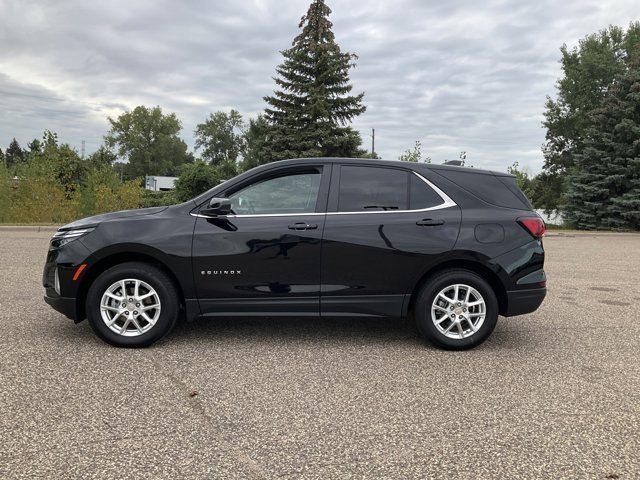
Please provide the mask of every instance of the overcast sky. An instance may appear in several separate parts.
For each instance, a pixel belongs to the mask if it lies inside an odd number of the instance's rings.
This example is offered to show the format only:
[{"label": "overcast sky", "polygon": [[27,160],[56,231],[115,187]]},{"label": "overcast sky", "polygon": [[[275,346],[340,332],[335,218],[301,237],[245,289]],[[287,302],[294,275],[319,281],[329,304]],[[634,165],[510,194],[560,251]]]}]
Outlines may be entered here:
[{"label": "overcast sky", "polygon": [[[108,128],[107,118],[139,105],[160,105],[164,110],[176,112],[184,126],[182,136],[192,148],[194,127],[212,111],[236,108],[246,117],[254,116],[265,107],[262,97],[272,92],[274,68],[282,60],[279,51],[289,47],[310,0],[173,1],[48,1],[0,0],[0,145],[4,151],[14,135],[23,146],[47,129],[58,132],[60,139],[79,149],[84,138],[88,153],[99,147]],[[581,37],[612,24],[625,26],[640,15],[637,0],[515,1],[329,0],[336,37],[343,50],[359,54],[359,62],[351,76],[355,92],[364,91],[367,111],[354,122],[369,149],[371,127],[376,128],[376,150],[385,158],[394,159],[420,139],[424,151],[436,162],[457,158],[463,149],[473,166],[503,170],[515,160],[537,173],[543,163],[540,148],[545,136],[541,124],[546,95],[554,95],[554,84],[559,75],[559,47],[564,43],[574,46]]]}]

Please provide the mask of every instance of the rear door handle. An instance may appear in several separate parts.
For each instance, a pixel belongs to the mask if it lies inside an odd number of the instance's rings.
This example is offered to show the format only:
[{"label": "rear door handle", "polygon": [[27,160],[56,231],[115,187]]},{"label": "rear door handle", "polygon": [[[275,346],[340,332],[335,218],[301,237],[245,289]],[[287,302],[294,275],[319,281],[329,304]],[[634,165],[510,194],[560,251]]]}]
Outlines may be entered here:
[{"label": "rear door handle", "polygon": [[431,219],[423,219],[421,220],[416,222],[416,225],[421,226],[436,226],[443,225],[445,222],[443,220]]},{"label": "rear door handle", "polygon": [[293,230],[313,230],[318,228],[317,224],[311,224],[304,222],[298,222],[288,226],[288,229]]}]

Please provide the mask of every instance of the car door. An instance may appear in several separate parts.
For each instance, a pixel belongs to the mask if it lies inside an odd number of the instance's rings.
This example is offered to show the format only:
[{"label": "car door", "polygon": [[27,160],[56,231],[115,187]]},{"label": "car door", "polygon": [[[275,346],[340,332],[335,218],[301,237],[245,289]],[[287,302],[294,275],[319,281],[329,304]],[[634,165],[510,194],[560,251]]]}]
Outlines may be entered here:
[{"label": "car door", "polygon": [[401,315],[405,298],[430,265],[454,247],[458,233],[461,216],[459,207],[443,192],[421,175],[408,169],[359,163],[335,165],[331,183],[329,203],[323,238],[322,259],[321,315],[339,315],[343,314],[393,316]]},{"label": "car door", "polygon": [[315,315],[319,314],[320,270],[320,255],[331,166],[319,164],[276,168],[261,173],[221,193],[231,201],[232,214],[221,218],[198,216],[194,231],[192,251],[193,270],[201,312],[205,316],[223,315],[288,314]]}]

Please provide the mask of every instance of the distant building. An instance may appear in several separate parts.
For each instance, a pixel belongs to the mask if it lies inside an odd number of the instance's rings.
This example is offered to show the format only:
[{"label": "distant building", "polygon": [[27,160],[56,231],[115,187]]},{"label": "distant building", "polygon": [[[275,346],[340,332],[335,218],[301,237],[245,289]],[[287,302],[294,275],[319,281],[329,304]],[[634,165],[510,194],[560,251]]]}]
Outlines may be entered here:
[{"label": "distant building", "polygon": [[154,176],[147,175],[145,178],[145,189],[153,191],[165,191],[172,190],[178,177],[160,176]]}]

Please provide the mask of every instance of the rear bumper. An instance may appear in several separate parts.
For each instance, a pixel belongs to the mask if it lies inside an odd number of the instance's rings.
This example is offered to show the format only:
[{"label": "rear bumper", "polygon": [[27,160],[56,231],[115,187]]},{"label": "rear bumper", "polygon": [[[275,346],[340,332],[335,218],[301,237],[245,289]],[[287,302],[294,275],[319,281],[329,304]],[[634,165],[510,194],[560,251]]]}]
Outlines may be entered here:
[{"label": "rear bumper", "polygon": [[74,298],[56,296],[52,296],[44,295],[44,301],[57,311],[61,313],[72,320],[76,321],[76,299]]},{"label": "rear bumper", "polygon": [[507,309],[503,316],[515,316],[533,312],[540,306],[546,295],[547,289],[545,288],[536,288],[534,289],[527,289],[507,292]]}]

